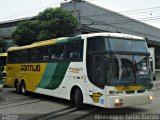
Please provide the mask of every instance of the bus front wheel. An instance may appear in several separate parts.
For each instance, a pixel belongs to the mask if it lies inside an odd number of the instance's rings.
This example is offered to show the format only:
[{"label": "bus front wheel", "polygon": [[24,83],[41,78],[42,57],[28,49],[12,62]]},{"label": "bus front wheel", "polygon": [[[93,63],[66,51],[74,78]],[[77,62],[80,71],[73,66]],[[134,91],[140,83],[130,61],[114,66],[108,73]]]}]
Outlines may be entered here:
[{"label": "bus front wheel", "polygon": [[82,109],[83,107],[83,96],[81,90],[78,88],[76,88],[74,96],[74,101],[75,105],[77,108],[78,109]]}]

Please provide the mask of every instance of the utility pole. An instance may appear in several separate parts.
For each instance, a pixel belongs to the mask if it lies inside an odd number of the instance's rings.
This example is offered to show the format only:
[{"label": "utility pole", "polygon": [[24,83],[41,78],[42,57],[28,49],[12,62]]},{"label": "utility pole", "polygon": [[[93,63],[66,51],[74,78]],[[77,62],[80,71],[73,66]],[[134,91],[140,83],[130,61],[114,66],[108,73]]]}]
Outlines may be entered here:
[{"label": "utility pole", "polygon": [[76,8],[77,0],[72,0],[74,5],[74,16],[76,16]]},{"label": "utility pole", "polygon": [[[76,8],[77,10],[76,5],[79,0],[71,0],[73,4],[73,14],[77,19],[77,11]],[[76,32],[77,28],[78,27],[75,27],[74,34],[75,35],[77,35],[77,30]],[[68,0],[64,0],[66,1]]]},{"label": "utility pole", "polygon": [[[76,11],[77,7],[76,9],[77,0],[72,0],[74,7],[74,11],[73,9],[74,13],[74,15],[77,19],[77,9]],[[74,31],[75,37],[77,34],[77,28],[76,26]]]}]

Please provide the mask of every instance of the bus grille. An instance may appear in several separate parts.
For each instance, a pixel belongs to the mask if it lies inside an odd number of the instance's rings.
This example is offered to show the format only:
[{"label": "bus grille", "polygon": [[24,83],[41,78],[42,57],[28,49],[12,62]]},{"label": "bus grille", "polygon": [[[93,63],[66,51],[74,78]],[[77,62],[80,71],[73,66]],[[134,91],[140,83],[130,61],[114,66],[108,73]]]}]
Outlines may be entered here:
[{"label": "bus grille", "polygon": [[124,91],[128,94],[132,94],[135,93],[134,89],[133,91]]},{"label": "bus grille", "polygon": [[144,90],[138,90],[137,93],[144,93],[146,91]]}]

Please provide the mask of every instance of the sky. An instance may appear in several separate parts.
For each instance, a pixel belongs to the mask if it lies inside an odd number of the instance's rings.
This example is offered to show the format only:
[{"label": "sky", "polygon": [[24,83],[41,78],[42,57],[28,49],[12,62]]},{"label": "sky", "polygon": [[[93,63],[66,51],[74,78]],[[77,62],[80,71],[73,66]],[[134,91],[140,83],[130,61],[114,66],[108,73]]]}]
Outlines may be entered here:
[{"label": "sky", "polygon": [[[122,14],[127,16],[141,21],[156,27],[160,28],[160,0],[85,0],[100,6],[101,6],[105,8]],[[66,1],[64,0],[1,0],[0,5],[0,22],[22,18],[35,16],[36,15],[40,12],[49,7],[58,7],[61,5],[59,4]],[[71,0],[67,0],[69,1]]]}]

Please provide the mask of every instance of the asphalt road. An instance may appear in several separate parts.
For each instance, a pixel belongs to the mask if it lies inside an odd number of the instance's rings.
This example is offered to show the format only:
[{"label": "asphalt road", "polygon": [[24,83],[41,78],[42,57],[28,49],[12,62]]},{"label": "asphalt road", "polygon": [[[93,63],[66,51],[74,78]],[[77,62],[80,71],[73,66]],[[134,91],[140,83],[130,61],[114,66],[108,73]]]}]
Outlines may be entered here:
[{"label": "asphalt road", "polygon": [[114,120],[118,120],[122,119],[133,120],[137,119],[138,120],[142,119],[145,120],[159,120],[160,118],[160,81],[158,78],[158,80],[154,82],[154,87],[153,91],[155,94],[155,96],[152,103],[147,105],[143,105],[134,107],[130,107],[117,109],[105,109],[93,106],[87,105],[86,104],[84,110],[77,110],[76,108],[72,107],[69,101],[57,98],[47,96],[33,93],[30,93],[26,96],[15,93],[15,89],[11,88],[4,88],[3,92],[0,93],[0,120],[54,120],[84,120],[95,120],[93,119],[102,120],[110,119]]}]

